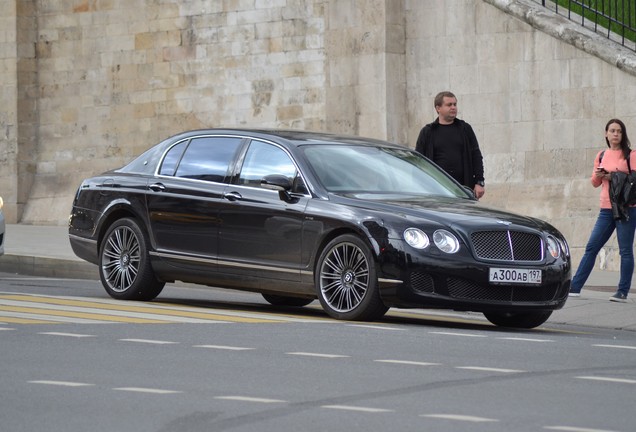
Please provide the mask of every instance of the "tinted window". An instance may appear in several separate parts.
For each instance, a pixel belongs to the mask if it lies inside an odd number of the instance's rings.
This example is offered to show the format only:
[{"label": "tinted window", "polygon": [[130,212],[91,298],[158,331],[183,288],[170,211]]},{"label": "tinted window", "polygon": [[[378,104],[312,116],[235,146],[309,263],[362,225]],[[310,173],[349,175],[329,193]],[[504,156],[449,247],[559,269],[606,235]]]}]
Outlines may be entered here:
[{"label": "tinted window", "polygon": [[164,175],[173,176],[175,172],[176,167],[186,146],[187,140],[174,146],[167,152],[162,164],[159,174]]},{"label": "tinted window", "polygon": [[290,182],[294,182],[297,175],[296,168],[292,161],[285,151],[273,145],[258,141],[252,141],[246,155],[240,175],[239,179],[239,183],[245,185],[260,186],[260,182],[265,176],[274,174],[283,175],[289,178]]},{"label": "tinted window", "polygon": [[184,155],[179,164],[175,175],[179,177],[218,182],[223,182],[228,172],[229,165],[233,160],[242,140],[241,138],[221,137],[202,137],[192,139],[188,145]]},{"label": "tinted window", "polygon": [[466,191],[441,170],[420,155],[406,149],[384,148],[364,146],[321,145],[304,147],[305,154],[324,187],[331,192],[348,192],[378,194],[405,194],[450,196],[467,198]]}]

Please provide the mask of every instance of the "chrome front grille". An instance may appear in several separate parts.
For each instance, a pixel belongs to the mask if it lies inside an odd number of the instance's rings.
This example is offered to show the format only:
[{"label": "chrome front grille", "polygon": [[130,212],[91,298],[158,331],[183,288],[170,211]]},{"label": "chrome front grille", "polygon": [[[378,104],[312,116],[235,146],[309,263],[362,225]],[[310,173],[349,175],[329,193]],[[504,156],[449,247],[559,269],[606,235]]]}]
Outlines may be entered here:
[{"label": "chrome front grille", "polygon": [[482,231],[471,233],[471,239],[475,253],[479,259],[503,261],[542,261],[544,252],[543,243],[541,237],[536,234],[524,232],[507,230],[509,231]]}]

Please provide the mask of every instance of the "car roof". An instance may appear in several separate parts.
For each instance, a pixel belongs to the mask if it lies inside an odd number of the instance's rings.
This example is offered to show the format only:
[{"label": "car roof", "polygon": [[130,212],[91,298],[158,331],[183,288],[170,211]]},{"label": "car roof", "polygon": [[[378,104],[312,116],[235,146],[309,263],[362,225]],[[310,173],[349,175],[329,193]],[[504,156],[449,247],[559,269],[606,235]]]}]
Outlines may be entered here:
[{"label": "car roof", "polygon": [[243,136],[275,141],[286,140],[289,144],[297,146],[307,144],[318,144],[322,143],[329,144],[339,143],[360,145],[385,146],[404,148],[404,146],[373,138],[323,132],[299,130],[288,129],[248,128],[212,128],[187,131],[167,139],[172,142],[193,136],[210,134],[215,135],[223,134]]}]

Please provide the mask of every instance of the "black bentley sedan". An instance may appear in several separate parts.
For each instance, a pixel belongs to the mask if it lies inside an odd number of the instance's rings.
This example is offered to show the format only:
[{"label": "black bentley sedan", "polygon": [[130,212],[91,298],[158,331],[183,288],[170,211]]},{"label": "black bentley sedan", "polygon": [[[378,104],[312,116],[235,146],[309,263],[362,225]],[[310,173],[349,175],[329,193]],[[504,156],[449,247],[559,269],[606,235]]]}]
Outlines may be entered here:
[{"label": "black bentley sedan", "polygon": [[76,256],[99,266],[101,280],[110,297],[127,300],[151,300],[160,294],[166,282],[178,281],[259,292],[271,305],[305,306],[317,298],[328,315],[343,320],[377,320],[390,308],[438,308],[482,312],[489,321],[500,326],[531,328],[541,325],[565,303],[570,283],[571,264],[567,242],[559,231],[544,221],[486,207],[478,202],[472,194],[425,157],[405,147],[374,139],[289,130],[208,129],[185,132],[162,141],[123,167],[84,180],[76,192],[69,221],[69,239]]}]

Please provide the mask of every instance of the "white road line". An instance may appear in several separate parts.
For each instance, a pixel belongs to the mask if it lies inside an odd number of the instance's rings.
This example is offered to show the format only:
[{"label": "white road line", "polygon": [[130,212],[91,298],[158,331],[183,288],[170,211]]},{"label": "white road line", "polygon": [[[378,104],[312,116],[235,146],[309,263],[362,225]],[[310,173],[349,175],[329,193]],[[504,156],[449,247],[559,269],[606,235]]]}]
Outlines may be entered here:
[{"label": "white road line", "polygon": [[481,417],[464,415],[446,414],[423,414],[419,417],[437,418],[441,419],[461,421],[468,422],[498,422],[498,419],[494,419]]},{"label": "white road line", "polygon": [[542,339],[525,338],[515,337],[501,337],[496,339],[507,340],[517,341],[532,342],[543,342],[541,343],[550,342],[554,342],[554,340]]},{"label": "white road line", "polygon": [[75,382],[56,381],[46,380],[33,380],[27,382],[35,384],[54,385],[59,386],[76,387],[89,386],[93,386],[94,384]]},{"label": "white road line", "polygon": [[401,331],[406,331],[406,329],[401,328],[391,327],[372,325],[351,324],[349,324],[346,326],[374,329],[380,330]]},{"label": "white road line", "polygon": [[599,344],[595,344],[591,346],[599,347],[612,348],[623,349],[636,350],[636,346],[631,346],[615,345]]},{"label": "white road line", "polygon": [[569,426],[545,426],[544,429],[551,430],[559,431],[578,432],[616,432],[610,430],[585,428]]},{"label": "white road line", "polygon": [[320,353],[298,352],[289,352],[285,354],[291,355],[302,356],[316,357],[325,358],[346,358],[351,357],[347,355],[327,354]]},{"label": "white road line", "polygon": [[472,366],[461,366],[459,367],[454,367],[457,369],[471,370],[480,371],[490,372],[511,373],[521,373],[526,371],[520,370],[509,369],[497,368],[486,367]]},{"label": "white road line", "polygon": [[414,361],[396,360],[386,359],[379,359],[373,361],[378,362],[389,363],[406,365],[425,366],[435,366],[439,365],[441,364],[437,363],[422,362]]},{"label": "white road line", "polygon": [[454,336],[472,337],[483,338],[487,337],[488,336],[476,334],[461,333],[451,332],[430,332],[428,333],[433,334]]},{"label": "white road line", "polygon": [[15,328],[0,328],[0,331],[8,331],[15,330]]},{"label": "white road line", "polygon": [[237,396],[218,396],[214,399],[231,400],[248,402],[263,403],[287,403],[287,401],[274,399],[260,398],[253,397]]},{"label": "white road line", "polygon": [[81,334],[70,333],[52,332],[41,332],[37,334],[46,335],[57,336],[70,337],[81,338],[92,337],[96,337],[95,335]]},{"label": "white road line", "polygon": [[176,394],[183,393],[182,391],[178,391],[161,389],[146,388],[126,387],[120,388],[113,388],[113,390],[119,391],[138,392],[142,393],[161,394]]},{"label": "white road line", "polygon": [[636,380],[630,379],[615,378],[609,377],[587,376],[579,376],[575,378],[587,380],[590,380],[620,383],[632,384],[636,384]]},{"label": "white road line", "polygon": [[119,339],[119,341],[128,342],[138,343],[157,344],[177,344],[180,342],[166,341],[157,340],[137,339]]},{"label": "white road line", "polygon": [[390,412],[394,412],[394,410],[376,408],[366,407],[355,406],[339,405],[325,405],[320,407],[322,408],[331,409],[344,410],[362,412],[375,413]]},{"label": "white road line", "polygon": [[228,350],[240,351],[243,350],[253,350],[256,348],[242,347],[231,346],[211,345],[195,345],[192,347],[199,348],[207,348],[211,349]]}]

